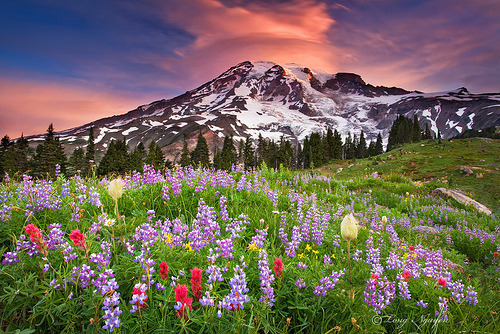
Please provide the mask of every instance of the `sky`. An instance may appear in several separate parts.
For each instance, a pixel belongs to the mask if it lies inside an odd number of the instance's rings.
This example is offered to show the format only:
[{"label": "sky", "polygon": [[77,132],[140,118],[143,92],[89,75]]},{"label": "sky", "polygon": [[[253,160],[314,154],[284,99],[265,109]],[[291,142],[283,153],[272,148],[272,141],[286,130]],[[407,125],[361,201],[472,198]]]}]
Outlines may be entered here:
[{"label": "sky", "polygon": [[331,73],[344,72],[358,73],[368,83],[429,92],[447,91],[466,86],[473,93],[500,92],[500,0],[341,0],[337,1],[293,0],[86,0],[77,1],[56,0],[2,0],[0,4],[0,136],[16,137],[44,133],[51,122],[57,132],[105,117],[120,114],[157,100],[171,98],[211,80],[232,66],[246,60],[268,60],[282,64],[295,63]]}]

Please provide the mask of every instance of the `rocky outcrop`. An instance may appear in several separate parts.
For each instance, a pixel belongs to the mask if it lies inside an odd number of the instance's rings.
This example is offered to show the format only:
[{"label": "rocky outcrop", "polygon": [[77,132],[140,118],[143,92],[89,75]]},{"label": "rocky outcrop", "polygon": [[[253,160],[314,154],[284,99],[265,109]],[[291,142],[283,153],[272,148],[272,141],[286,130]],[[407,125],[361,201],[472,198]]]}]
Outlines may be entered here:
[{"label": "rocky outcrop", "polygon": [[451,197],[461,204],[474,206],[478,211],[486,214],[487,215],[491,215],[492,211],[488,208],[482,204],[459,192],[459,191],[443,188],[437,188],[432,191],[431,195],[437,197]]}]

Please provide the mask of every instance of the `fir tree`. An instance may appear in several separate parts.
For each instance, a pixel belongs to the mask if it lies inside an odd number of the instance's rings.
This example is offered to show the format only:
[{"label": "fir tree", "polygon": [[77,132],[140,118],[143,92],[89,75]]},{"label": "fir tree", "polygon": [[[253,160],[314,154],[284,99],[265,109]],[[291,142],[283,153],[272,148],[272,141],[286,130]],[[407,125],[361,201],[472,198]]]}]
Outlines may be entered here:
[{"label": "fir tree", "polygon": [[378,155],[383,153],[383,146],[382,137],[380,133],[377,135],[377,139],[375,145],[375,155]]},{"label": "fir tree", "polygon": [[56,165],[60,165],[61,172],[65,173],[66,163],[66,157],[62,145],[59,140],[59,138],[56,138],[54,132],[53,124],[51,123],[48,128],[44,140],[44,142],[38,145],[36,151],[35,156],[32,163],[33,167],[33,172],[35,176],[43,176],[48,175],[53,177],[55,174]]},{"label": "fir tree", "polygon": [[83,171],[85,175],[86,175],[90,176],[92,172],[93,166],[95,162],[95,146],[94,129],[92,126],[89,131],[89,137],[87,141],[86,154],[85,153],[86,162],[87,162],[85,167]]},{"label": "fir tree", "polygon": [[417,115],[415,113],[413,120],[413,142],[419,142],[421,139],[421,134],[422,130],[420,127],[420,126]]},{"label": "fir tree", "polygon": [[375,150],[375,141],[373,140],[371,140],[369,144],[367,152],[367,156],[370,157],[376,155]]},{"label": "fir tree", "polygon": [[361,130],[359,142],[356,148],[356,157],[361,159],[366,157],[367,154],[366,139],[365,139],[363,130]]},{"label": "fir tree", "polygon": [[191,155],[189,150],[188,147],[186,137],[184,137],[182,151],[180,159],[179,164],[183,167],[187,166],[192,165]]},{"label": "fir tree", "polygon": [[243,157],[243,161],[245,169],[248,169],[254,167],[254,152],[252,144],[252,142],[249,136],[247,136],[244,146]]},{"label": "fir tree", "polygon": [[335,159],[342,159],[342,147],[343,145],[341,136],[339,132],[336,129],[334,130],[333,139],[332,158]]},{"label": "fir tree", "polygon": [[124,174],[129,170],[130,163],[128,149],[129,149],[125,141],[124,137],[122,141],[116,141],[112,140],[97,169],[97,175],[106,175],[111,173]]},{"label": "fir tree", "polygon": [[310,137],[309,139],[309,143],[311,152],[311,161],[314,165],[314,167],[318,167],[322,165],[324,162],[324,152],[321,137],[319,133],[315,132],[313,132]]},{"label": "fir tree", "polygon": [[237,154],[236,149],[233,142],[232,135],[230,134],[225,136],[222,150],[221,155],[222,164],[221,169],[228,170],[230,170],[233,164],[237,163]]},{"label": "fir tree", "polygon": [[197,166],[200,165],[203,167],[208,167],[210,166],[210,162],[208,145],[206,140],[200,131],[198,136],[197,143],[196,147],[192,153],[191,157],[193,164]]},{"label": "fir tree", "polygon": [[136,171],[141,172],[143,171],[143,167],[146,159],[146,152],[144,144],[140,141],[137,146],[135,148],[130,155],[129,162],[129,169],[132,171]]},{"label": "fir tree", "polygon": [[88,162],[86,159],[85,153],[83,148],[79,147],[74,150],[68,161],[67,174],[71,176],[83,171],[87,168],[87,164]]},{"label": "fir tree", "polygon": [[163,153],[161,149],[156,143],[153,139],[148,148],[148,153],[146,157],[146,162],[150,165],[154,166],[155,170],[163,169],[165,165],[164,157]]}]

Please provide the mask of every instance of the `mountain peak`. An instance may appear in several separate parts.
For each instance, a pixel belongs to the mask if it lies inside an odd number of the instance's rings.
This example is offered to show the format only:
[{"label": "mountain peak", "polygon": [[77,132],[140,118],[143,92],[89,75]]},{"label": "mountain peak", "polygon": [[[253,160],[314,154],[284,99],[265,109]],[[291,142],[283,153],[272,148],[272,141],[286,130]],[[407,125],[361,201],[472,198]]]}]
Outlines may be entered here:
[{"label": "mountain peak", "polygon": [[[394,87],[374,86],[365,82],[359,74],[343,72],[331,74],[297,64],[282,65],[268,61],[244,61],[230,68],[214,79],[196,88],[169,100],[160,100],[137,108],[125,114],[99,120],[74,129],[66,130],[58,134],[68,151],[84,144],[90,127],[95,128],[97,150],[106,150],[111,139],[120,140],[124,139],[133,148],[140,142],[148,146],[153,140],[160,146],[167,157],[175,162],[181,150],[184,137],[193,146],[200,131],[206,137],[209,147],[220,146],[225,135],[232,132],[234,140],[241,141],[248,137],[256,139],[260,136],[277,141],[282,137],[295,143],[302,141],[313,132],[326,132],[327,128],[335,129],[345,138],[348,133],[357,134],[362,130],[367,141],[374,139],[379,133],[386,137],[393,122],[399,115],[418,118],[423,128],[427,124],[436,136],[439,130],[443,138],[449,138],[467,129],[477,129],[500,124],[500,107],[498,103],[499,95],[471,94],[464,88],[444,94],[423,94]],[[35,141],[44,139],[40,136],[32,136]]]}]

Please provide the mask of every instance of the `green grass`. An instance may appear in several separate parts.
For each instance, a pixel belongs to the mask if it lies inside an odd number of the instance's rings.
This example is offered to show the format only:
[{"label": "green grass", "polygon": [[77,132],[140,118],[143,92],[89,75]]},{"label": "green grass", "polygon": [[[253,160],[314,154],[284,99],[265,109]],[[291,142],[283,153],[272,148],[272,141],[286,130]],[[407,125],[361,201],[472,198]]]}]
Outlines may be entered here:
[{"label": "green grass", "polygon": [[[376,157],[351,161],[339,161],[318,169],[323,174],[341,180],[346,180],[371,174],[377,172],[385,181],[399,182],[406,178],[415,181],[428,182],[432,180],[441,180],[446,182],[444,187],[452,189],[460,189],[474,199],[490,208],[496,215],[500,215],[500,140],[472,138],[470,139],[462,139],[435,141],[425,141],[420,143],[408,144]],[[474,175],[468,176],[460,172],[461,165],[473,168]],[[336,173],[339,168],[343,168],[342,172]],[[482,174],[481,179],[476,176]]]}]

